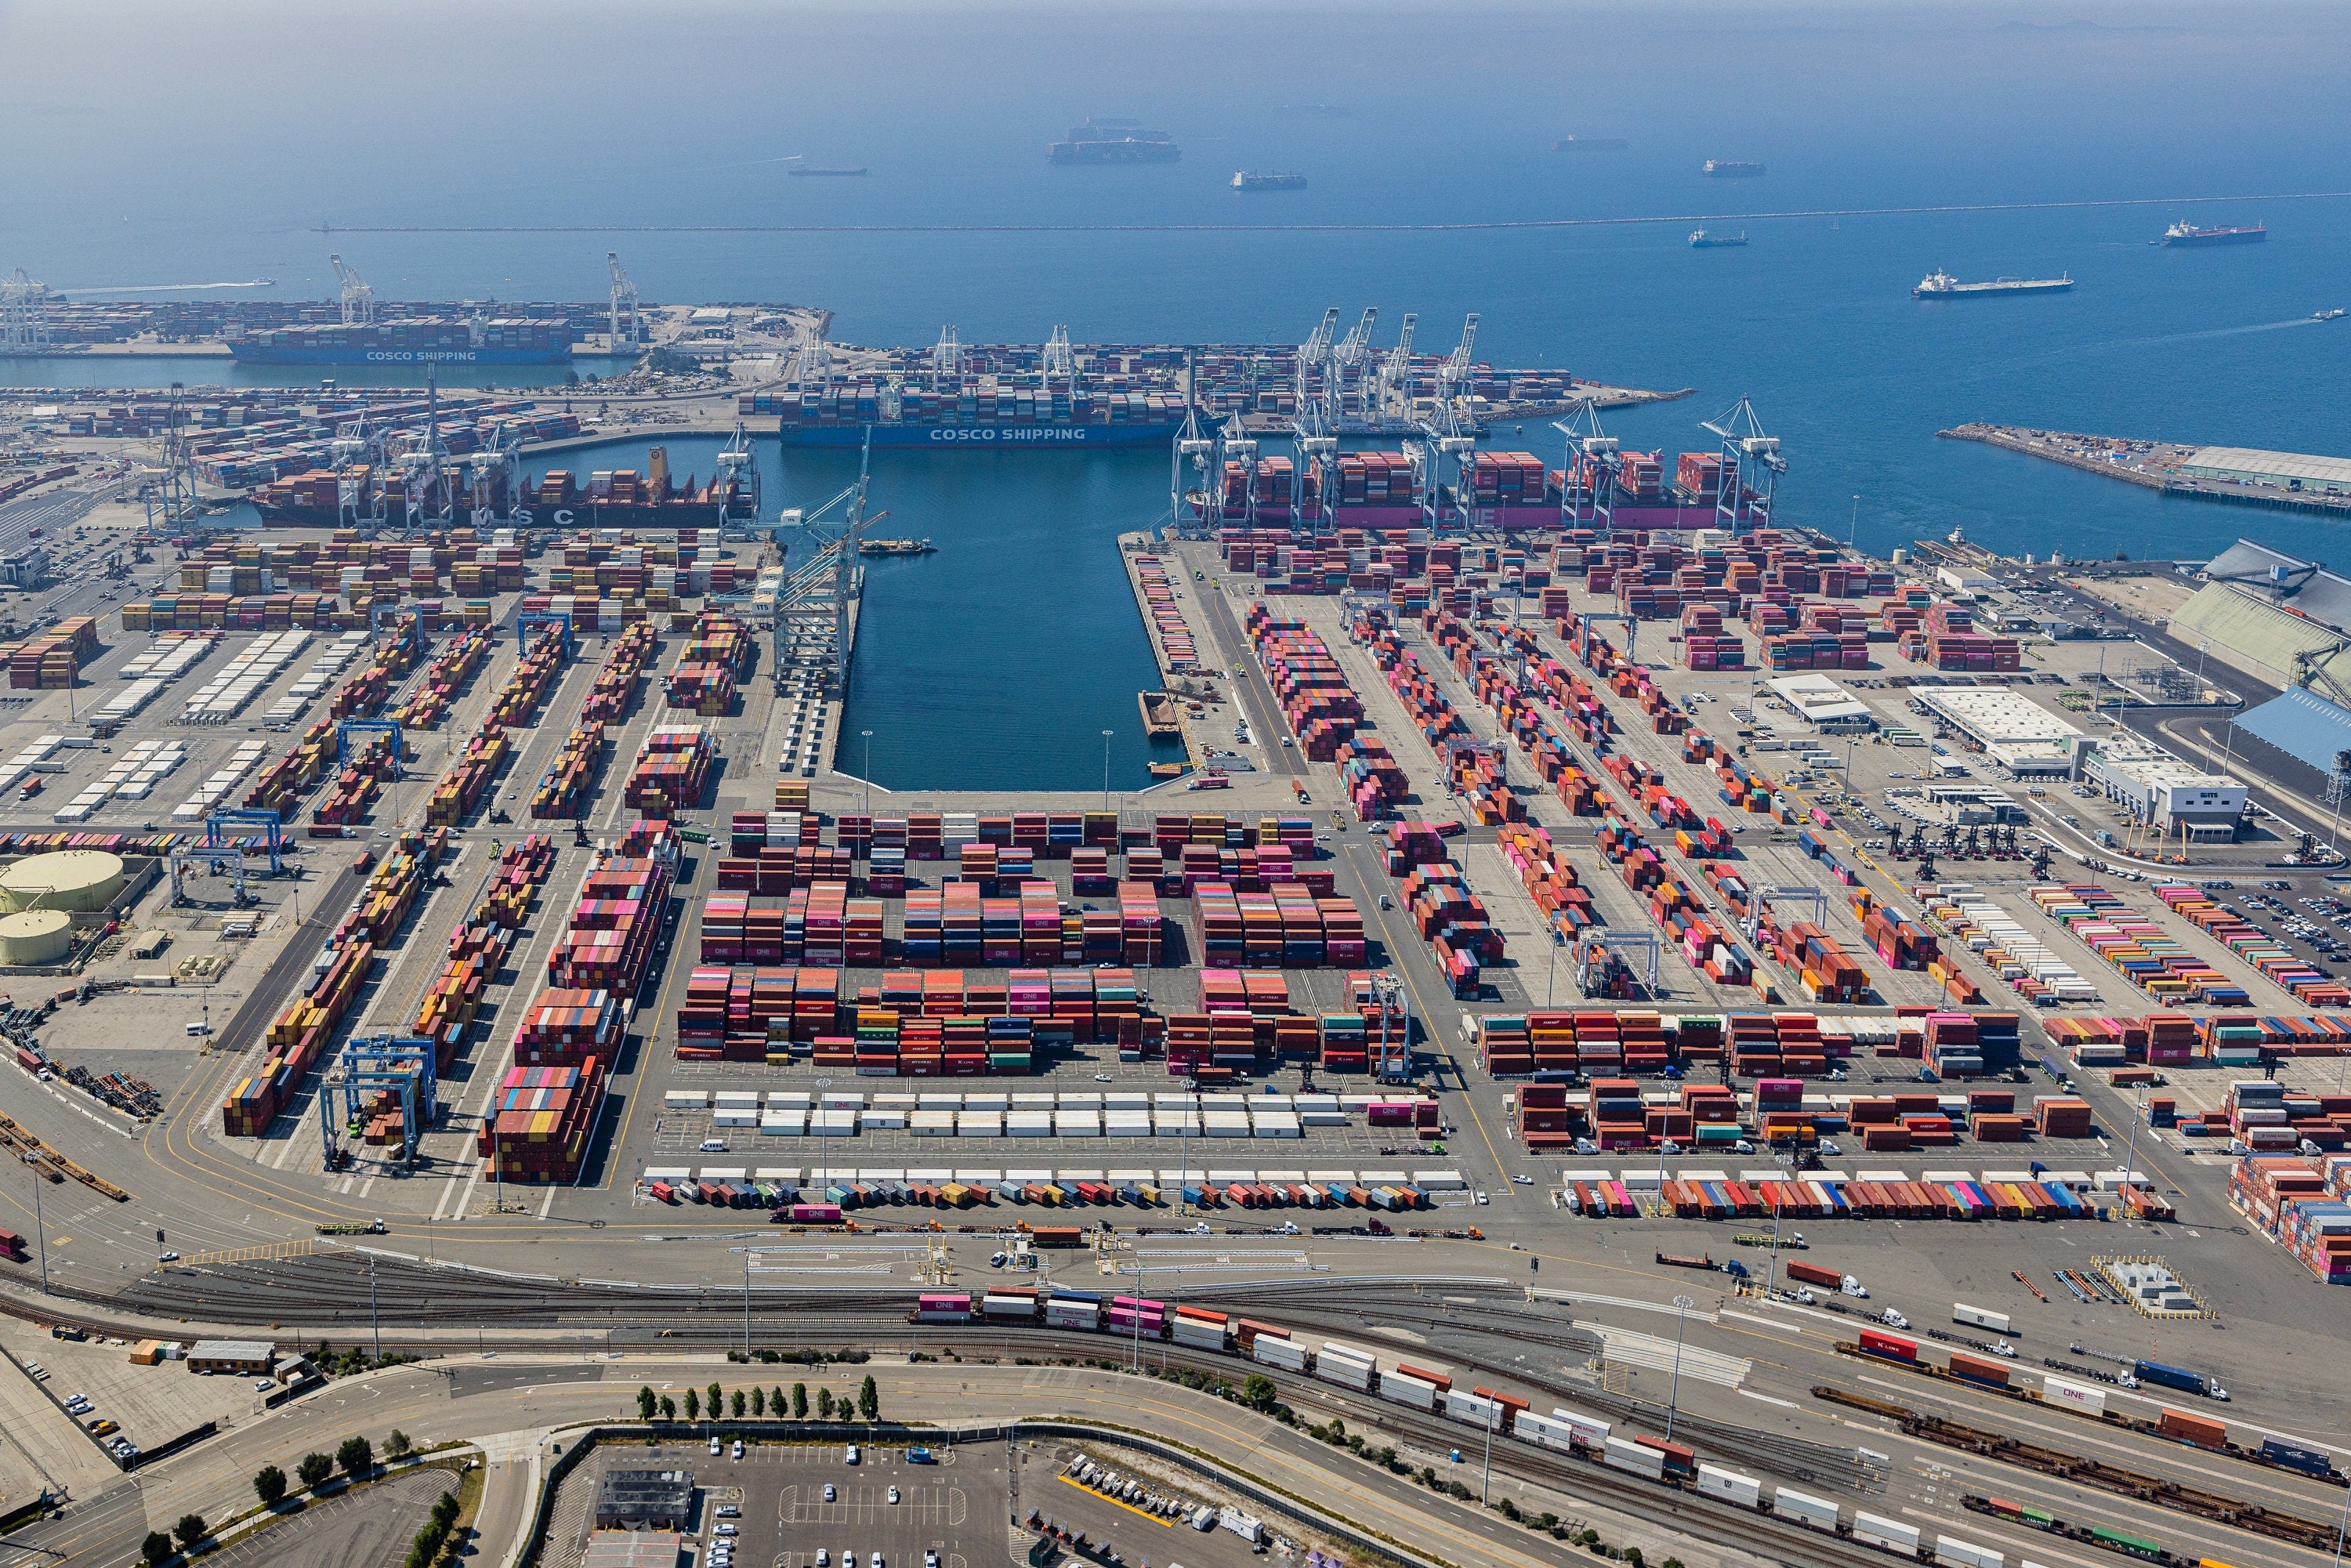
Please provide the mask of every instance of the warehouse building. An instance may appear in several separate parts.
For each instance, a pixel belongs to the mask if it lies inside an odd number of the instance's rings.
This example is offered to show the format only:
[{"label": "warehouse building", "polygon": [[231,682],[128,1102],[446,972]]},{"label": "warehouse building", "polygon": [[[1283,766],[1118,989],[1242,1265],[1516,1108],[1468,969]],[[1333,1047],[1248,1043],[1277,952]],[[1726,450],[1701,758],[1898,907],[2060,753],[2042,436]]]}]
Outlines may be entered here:
[{"label": "warehouse building", "polygon": [[2351,623],[2351,580],[2264,545],[2241,538],[2203,568],[2204,586],[2173,615],[2168,628],[2174,638],[2207,649],[2213,657],[2279,686],[2290,686],[2325,677],[2351,688],[2351,641],[2344,632]]},{"label": "warehouse building", "polygon": [[1815,732],[1834,734],[1868,733],[1876,729],[1877,722],[1868,706],[1827,675],[1817,673],[1771,679],[1768,687]]},{"label": "warehouse building", "polygon": [[693,1474],[685,1470],[614,1469],[605,1471],[600,1480],[597,1496],[594,1529],[641,1531],[677,1531],[691,1527],[695,1489]]},{"label": "warehouse building", "polygon": [[2081,733],[2064,719],[2005,687],[1973,685],[1914,688],[1913,696],[1948,727],[1981,746],[1989,758],[2018,777],[2067,777],[2073,773]]},{"label": "warehouse building", "polygon": [[277,1352],[273,1342],[223,1340],[205,1340],[195,1343],[185,1358],[191,1371],[202,1374],[227,1373],[251,1376],[274,1375]]},{"label": "warehouse building", "polygon": [[2351,496],[2351,459],[2233,447],[2208,447],[2198,450],[2180,465],[2179,472],[2185,476],[2301,490],[2320,494]]},{"label": "warehouse building", "polygon": [[2154,827],[2165,837],[2179,836],[2195,842],[2227,842],[2234,840],[2247,803],[2247,789],[2226,777],[2205,772],[2134,737],[2118,737],[2085,743],[2083,778],[2137,820]]}]

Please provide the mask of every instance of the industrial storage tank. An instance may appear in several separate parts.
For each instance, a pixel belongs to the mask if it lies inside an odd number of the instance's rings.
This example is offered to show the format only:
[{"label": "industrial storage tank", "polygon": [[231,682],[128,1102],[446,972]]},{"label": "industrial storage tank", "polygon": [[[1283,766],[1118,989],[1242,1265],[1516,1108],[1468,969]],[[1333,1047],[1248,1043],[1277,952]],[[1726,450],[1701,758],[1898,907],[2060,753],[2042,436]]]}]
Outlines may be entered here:
[{"label": "industrial storage tank", "polygon": [[32,910],[96,911],[105,908],[125,885],[126,867],[120,856],[97,850],[66,850],[27,857],[0,872],[0,910],[12,913]]},{"label": "industrial storage tank", "polygon": [[30,967],[52,964],[63,959],[71,946],[72,917],[63,910],[35,910],[0,916],[0,965]]}]

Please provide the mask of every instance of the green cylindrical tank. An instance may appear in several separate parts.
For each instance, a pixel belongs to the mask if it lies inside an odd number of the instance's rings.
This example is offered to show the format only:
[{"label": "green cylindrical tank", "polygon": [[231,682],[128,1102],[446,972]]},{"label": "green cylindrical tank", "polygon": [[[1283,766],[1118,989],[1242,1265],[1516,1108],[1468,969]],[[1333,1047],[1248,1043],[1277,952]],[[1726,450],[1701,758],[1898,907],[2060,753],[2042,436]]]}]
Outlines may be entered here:
[{"label": "green cylindrical tank", "polygon": [[66,850],[27,857],[0,872],[0,909],[11,913],[31,910],[93,911],[104,908],[120,892],[127,880],[124,862],[116,854],[98,850]]},{"label": "green cylindrical tank", "polygon": [[56,963],[64,957],[71,946],[71,916],[64,910],[35,910],[0,916],[0,966],[38,966]]}]

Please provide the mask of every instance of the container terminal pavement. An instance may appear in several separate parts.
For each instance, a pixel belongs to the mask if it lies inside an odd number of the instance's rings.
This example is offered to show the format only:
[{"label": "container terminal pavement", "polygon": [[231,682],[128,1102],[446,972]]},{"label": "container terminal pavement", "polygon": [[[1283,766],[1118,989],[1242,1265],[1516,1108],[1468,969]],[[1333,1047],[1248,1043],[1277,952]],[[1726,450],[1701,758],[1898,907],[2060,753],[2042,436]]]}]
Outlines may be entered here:
[{"label": "container terminal pavement", "polygon": [[[167,1287],[195,1301],[241,1278],[329,1281],[358,1253],[318,1228],[387,1221],[362,1247],[565,1278],[725,1283],[742,1260],[644,1234],[716,1239],[799,1205],[802,1226],[754,1232],[764,1245],[824,1245],[910,1296],[934,1219],[954,1271],[1067,1223],[1111,1220],[1134,1254],[1099,1259],[1205,1291],[1318,1272],[1493,1279],[1644,1304],[1536,1304],[1600,1335],[1608,1364],[1638,1368],[1656,1309],[1690,1279],[1651,1255],[1726,1250],[1709,1222],[1813,1221],[1812,1249],[1923,1315],[2014,1270],[2049,1289],[2053,1255],[2163,1251],[2220,1322],[2278,1325],[2276,1345],[2205,1353],[2191,1327],[2061,1295],[2111,1340],[2143,1336],[2292,1413],[2304,1399],[2283,1370],[2309,1325],[2267,1296],[2325,1261],[2335,1167],[2294,1151],[2237,1199],[2249,1215],[2271,1204],[2286,1248],[2220,1235],[2229,1177],[2184,1156],[2180,1130],[2137,1124],[2082,1038],[2057,1059],[2081,1090],[2020,1096],[1991,1074],[2060,1050],[2031,1009],[1970,999],[2008,983],[1977,946],[1834,831],[1793,841],[1810,810],[1671,720],[1677,674],[1644,680],[1564,622],[1529,632],[1540,688],[1499,678],[1519,652],[1455,614],[1455,611],[1347,627],[1323,601],[1290,615],[1195,613],[1261,737],[1292,736],[1308,792],[1405,810],[1394,828],[1330,826],[1281,779],[1241,780],[1213,812],[1089,811],[1081,797],[872,810],[851,784],[776,778],[756,767],[778,706],[747,673],[763,651],[718,615],[568,650],[529,623],[465,643],[465,617],[376,647],[356,679],[465,744],[350,736],[358,758],[335,768],[300,744],[260,771],[287,805],[392,829],[364,868],[313,876],[298,943],[285,884],[256,883],[285,925],[242,955],[245,1019],[209,1041],[123,1053],[180,1103],[136,1145],[90,1135],[104,1102],[64,1077],[28,1089],[12,1124],[130,1195],[129,1207],[67,1177],[42,1228],[57,1283],[86,1295]],[[359,1029],[426,1040],[447,1119],[418,1113],[416,1174],[405,1175],[411,1102],[388,1086],[338,1116],[335,1167],[319,1157],[317,1072]],[[2286,987],[2166,904],[2123,893],[2133,925],[2262,999],[2262,1030],[2304,1045]],[[2239,1040],[2147,988],[2111,1016],[2126,1071],[2190,1019],[2182,1078],[2220,1080]],[[2289,1082],[2271,1106],[2247,1084],[2200,1097],[2199,1126],[2323,1133],[2335,1110]],[[589,821],[597,848],[483,825],[508,787]],[[55,1067],[101,1064],[106,996],[47,1019],[40,1045]],[[2123,968],[2048,916],[2035,930],[2106,998]],[[1838,894],[1803,920],[1766,894],[1799,862],[1834,873]],[[193,1270],[105,1269],[136,1235],[152,1215]],[[1534,1062],[1571,1048],[1578,1081],[1552,1105],[1506,1063],[1517,1040]],[[1368,1082],[1382,1031],[1411,1030],[1421,1059],[1408,1086]],[[1609,932],[1560,958],[1571,999],[1551,1007],[1547,931]],[[1750,1310],[1827,1343],[1849,1326],[1791,1302]],[[841,1082],[977,1061],[954,1088]],[[1771,847],[1687,809],[1732,791],[1742,827],[1792,830]],[[1202,1218],[1278,1256],[1235,1257],[1242,1239],[1155,1244]],[[1820,1163],[1791,1171],[1757,1154],[1784,1129]],[[1048,1277],[1085,1274],[1093,1253],[1031,1249]],[[1663,937],[1657,998],[1629,934]],[[1924,1258],[1897,1228],[1943,1218]],[[134,810],[109,790],[86,831]],[[294,685],[299,653],[259,695]],[[236,1259],[268,1245],[312,1257]],[[1944,1070],[1924,1104],[1918,1065]],[[2018,897],[1987,879],[1992,914]],[[2012,1280],[1994,1312],[2031,1300]]]}]

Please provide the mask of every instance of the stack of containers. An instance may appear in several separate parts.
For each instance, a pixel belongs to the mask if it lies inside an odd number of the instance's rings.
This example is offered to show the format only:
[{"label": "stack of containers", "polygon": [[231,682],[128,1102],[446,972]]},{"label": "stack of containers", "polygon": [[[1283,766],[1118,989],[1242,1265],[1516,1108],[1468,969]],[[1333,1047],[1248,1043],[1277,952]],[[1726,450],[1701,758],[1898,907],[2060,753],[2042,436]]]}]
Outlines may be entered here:
[{"label": "stack of containers", "polygon": [[509,1069],[500,1082],[477,1137],[477,1153],[486,1162],[482,1176],[496,1183],[568,1184],[576,1183],[602,1105],[604,1081],[603,1061],[590,1056],[575,1066],[542,1067],[518,1065]]},{"label": "stack of containers", "polygon": [[711,737],[701,725],[655,727],[643,747],[624,790],[624,802],[649,819],[666,820],[684,810],[702,808],[715,756]]}]

